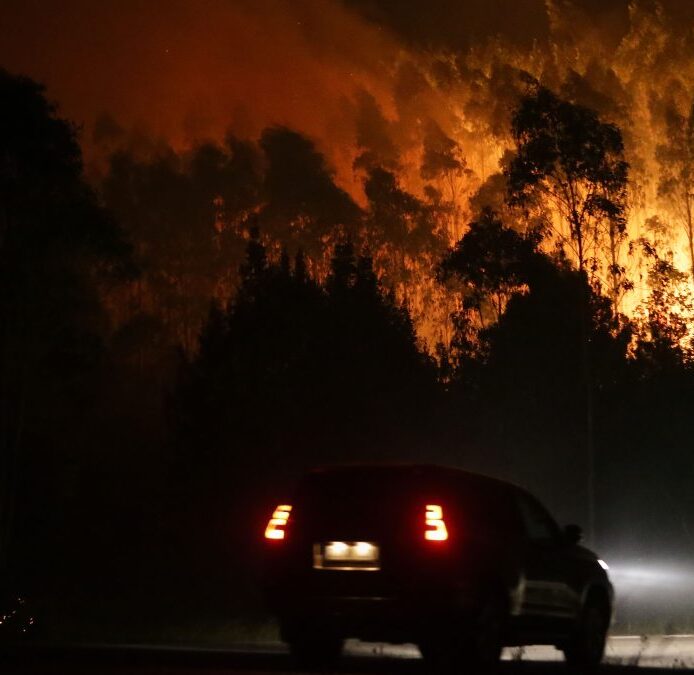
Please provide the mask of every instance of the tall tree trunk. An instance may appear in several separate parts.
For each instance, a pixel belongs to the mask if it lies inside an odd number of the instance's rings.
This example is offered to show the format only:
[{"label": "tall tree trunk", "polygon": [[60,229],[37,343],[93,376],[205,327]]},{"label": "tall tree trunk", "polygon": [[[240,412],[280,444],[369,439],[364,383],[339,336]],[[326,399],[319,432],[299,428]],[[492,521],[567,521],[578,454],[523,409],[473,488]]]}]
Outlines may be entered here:
[{"label": "tall tree trunk", "polygon": [[690,272],[694,283],[694,219],[692,211],[692,194],[687,194],[686,202],[687,228],[687,235],[690,259]]},{"label": "tall tree trunk", "polygon": [[577,248],[578,263],[578,267],[581,272],[585,272],[585,266],[583,232],[581,225],[574,221],[571,226],[573,230]]},{"label": "tall tree trunk", "polygon": [[582,292],[580,325],[581,359],[581,365],[584,390],[585,435],[586,477],[587,526],[586,530],[588,543],[592,546],[596,546],[596,510],[595,477],[594,419],[594,399],[592,357],[590,346],[590,307],[589,296],[590,290],[586,287]]},{"label": "tall tree trunk", "polygon": [[31,362],[32,349],[27,340],[23,339],[15,324],[14,330],[5,330],[3,337],[4,341],[0,364],[0,393],[2,409],[2,416],[0,430],[0,575],[6,575],[10,559],[16,498],[17,473],[23,440],[30,388],[30,381],[32,373]]},{"label": "tall tree trunk", "polygon": [[618,309],[620,289],[620,271],[618,249],[618,235],[614,223],[610,220],[609,231],[610,274],[610,279],[611,287],[610,291],[615,320],[618,320],[619,313]]}]

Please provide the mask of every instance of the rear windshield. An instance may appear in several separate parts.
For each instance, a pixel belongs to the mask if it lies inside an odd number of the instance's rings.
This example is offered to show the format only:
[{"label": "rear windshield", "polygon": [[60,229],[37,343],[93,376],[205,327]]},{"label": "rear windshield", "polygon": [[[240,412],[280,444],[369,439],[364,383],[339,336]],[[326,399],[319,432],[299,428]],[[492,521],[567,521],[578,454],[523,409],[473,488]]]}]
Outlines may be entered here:
[{"label": "rear windshield", "polygon": [[364,499],[376,498],[380,499],[388,495],[399,495],[425,490],[433,486],[433,481],[423,473],[412,470],[402,470],[390,468],[370,468],[327,472],[318,472],[308,475],[299,485],[299,498],[314,500]]},{"label": "rear windshield", "polygon": [[513,505],[512,488],[501,483],[472,474],[433,472],[425,468],[393,467],[368,467],[309,474],[299,485],[296,502],[299,509],[309,511],[314,515],[336,515],[349,512],[351,518],[378,520],[386,515],[389,520],[414,509],[420,509],[424,503],[440,503],[446,506],[449,512],[462,522],[473,525],[475,530],[509,531],[519,528]]}]

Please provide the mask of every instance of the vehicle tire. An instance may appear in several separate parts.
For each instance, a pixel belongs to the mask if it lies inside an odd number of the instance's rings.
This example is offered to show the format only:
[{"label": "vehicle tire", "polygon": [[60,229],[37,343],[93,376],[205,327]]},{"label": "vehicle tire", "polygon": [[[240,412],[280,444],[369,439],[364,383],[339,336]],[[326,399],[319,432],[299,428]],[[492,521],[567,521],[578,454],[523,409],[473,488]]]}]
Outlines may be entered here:
[{"label": "vehicle tire", "polygon": [[334,665],[340,657],[343,646],[343,640],[337,636],[326,634],[311,634],[305,633],[300,635],[294,635],[288,639],[290,653],[294,662],[299,668],[307,670],[320,670]]},{"label": "vehicle tire", "polygon": [[609,622],[608,612],[602,603],[596,598],[589,598],[581,613],[572,638],[563,648],[567,665],[584,668],[593,668],[598,666],[603,658]]},{"label": "vehicle tire", "polygon": [[427,672],[438,675],[451,675],[463,673],[489,673],[494,671],[499,661],[502,649],[507,616],[504,603],[500,599],[491,598],[484,602],[477,612],[466,621],[455,621],[447,622],[445,627],[422,639],[418,645],[423,658],[427,665]]},{"label": "vehicle tire", "polygon": [[469,654],[479,669],[488,672],[492,671],[499,662],[503,647],[508,615],[506,604],[498,597],[494,597],[488,599],[479,610],[471,636],[471,641]]},{"label": "vehicle tire", "polygon": [[420,640],[418,645],[426,668],[427,675],[458,675],[463,672],[465,660],[465,650],[466,636],[462,632],[456,636],[456,631],[447,630],[451,626],[447,626],[434,634],[428,635]]}]

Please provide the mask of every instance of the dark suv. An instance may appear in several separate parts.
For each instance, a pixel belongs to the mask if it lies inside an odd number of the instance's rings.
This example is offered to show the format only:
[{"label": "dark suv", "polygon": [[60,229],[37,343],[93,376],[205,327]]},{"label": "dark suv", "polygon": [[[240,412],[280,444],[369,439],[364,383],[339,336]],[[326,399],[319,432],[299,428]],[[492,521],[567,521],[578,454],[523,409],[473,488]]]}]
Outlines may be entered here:
[{"label": "dark suv", "polygon": [[309,666],[338,656],[345,638],[417,644],[434,670],[454,671],[464,663],[491,664],[498,659],[503,645],[548,644],[557,646],[571,663],[589,666],[601,661],[612,610],[613,592],[604,564],[595,554],[578,545],[581,530],[575,525],[562,530],[536,498],[517,486],[461,470],[433,466],[363,465],[314,470],[301,481],[290,503],[277,506],[265,531],[268,553],[265,584],[268,602],[280,621],[282,635],[296,657]]}]

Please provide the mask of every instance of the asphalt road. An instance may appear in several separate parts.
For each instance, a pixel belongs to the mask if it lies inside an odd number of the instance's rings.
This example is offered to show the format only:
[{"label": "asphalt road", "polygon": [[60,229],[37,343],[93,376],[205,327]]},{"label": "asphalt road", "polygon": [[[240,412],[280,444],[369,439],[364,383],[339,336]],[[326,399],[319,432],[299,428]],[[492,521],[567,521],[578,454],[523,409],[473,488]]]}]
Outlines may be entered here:
[{"label": "asphalt road", "polygon": [[[9,675],[84,675],[88,674],[121,675],[206,675],[226,673],[240,675],[298,675],[284,649],[278,645],[258,645],[227,649],[197,649],[189,647],[87,646],[65,647],[25,645],[0,652],[0,671]],[[653,636],[646,638],[612,638],[608,647],[606,663],[600,670],[601,675],[662,675],[676,669],[694,671],[694,636]],[[426,675],[426,669],[414,647],[394,647],[356,643],[348,645],[347,654],[333,672],[349,675],[369,674],[408,675]],[[549,648],[535,647],[522,650],[506,650],[498,671],[499,675],[564,675],[567,671],[559,653]]]}]

